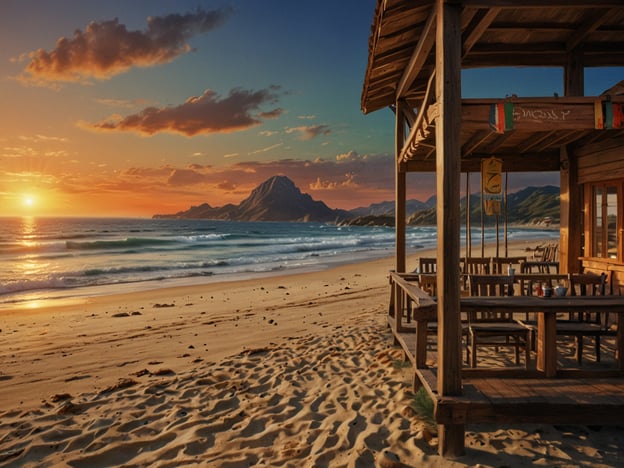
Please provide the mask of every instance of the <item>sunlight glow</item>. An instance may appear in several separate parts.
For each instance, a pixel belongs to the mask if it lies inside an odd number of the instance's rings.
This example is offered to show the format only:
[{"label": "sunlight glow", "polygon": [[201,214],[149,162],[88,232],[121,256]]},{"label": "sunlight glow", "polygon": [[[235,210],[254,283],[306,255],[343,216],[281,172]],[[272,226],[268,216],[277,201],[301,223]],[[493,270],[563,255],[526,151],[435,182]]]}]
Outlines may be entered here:
[{"label": "sunlight glow", "polygon": [[29,207],[31,207],[35,205],[35,198],[31,195],[24,195],[23,200],[23,202],[24,206]]}]

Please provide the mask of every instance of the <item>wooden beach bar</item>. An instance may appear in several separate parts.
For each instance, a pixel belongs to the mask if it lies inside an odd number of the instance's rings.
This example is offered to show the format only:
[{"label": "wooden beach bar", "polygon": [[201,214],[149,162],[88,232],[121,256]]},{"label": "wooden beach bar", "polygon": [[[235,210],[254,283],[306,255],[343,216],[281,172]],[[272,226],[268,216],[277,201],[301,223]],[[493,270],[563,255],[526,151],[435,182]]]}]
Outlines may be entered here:
[{"label": "wooden beach bar", "polygon": [[[439,454],[452,458],[464,454],[465,426],[474,423],[544,423],[621,424],[624,419],[624,75],[598,96],[585,96],[586,69],[600,67],[624,67],[624,3],[620,0],[378,0],[372,23],[361,102],[365,114],[388,108],[395,114],[396,237],[396,268],[390,275],[391,301],[387,320],[396,339],[414,365],[415,386],[425,388],[433,400],[439,431]],[[495,297],[470,295],[459,278],[462,218],[460,208],[463,174],[482,173],[486,161],[497,161],[501,173],[554,171],[560,174],[560,230],[556,280],[591,274],[601,277],[600,297],[579,296],[545,297],[517,294]],[[436,173],[437,249],[434,296],[424,291],[421,275],[409,272],[406,265],[406,175],[410,172]],[[469,320],[475,313],[534,315],[531,331],[535,334],[520,344],[530,357],[522,366],[479,367],[466,364],[464,356],[466,341],[477,339]],[[463,98],[461,92],[462,69],[501,67],[558,67],[562,70],[563,96],[502,96],[498,98]],[[609,329],[595,333],[596,358],[599,362],[599,333],[612,344],[612,365],[565,367],[557,353],[557,339],[563,333],[559,315],[590,313],[614,317]],[[516,292],[523,291],[520,273],[514,277]],[[582,332],[578,332],[578,357],[581,364]]]}]

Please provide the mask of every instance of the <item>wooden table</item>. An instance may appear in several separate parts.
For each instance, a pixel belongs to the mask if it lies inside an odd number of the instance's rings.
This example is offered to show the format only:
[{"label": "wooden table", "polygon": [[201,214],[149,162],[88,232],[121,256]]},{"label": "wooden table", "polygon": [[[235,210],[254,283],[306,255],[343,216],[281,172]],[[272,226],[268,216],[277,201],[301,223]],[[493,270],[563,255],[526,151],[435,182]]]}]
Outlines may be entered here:
[{"label": "wooden table", "polygon": [[582,312],[586,311],[615,313],[617,317],[617,327],[616,352],[619,371],[624,371],[624,297],[616,296],[594,296],[590,297],[578,296],[552,297],[518,296],[510,297],[461,297],[460,302],[461,312],[482,311],[510,311],[516,313],[537,313],[537,370],[543,372],[546,377],[555,377],[557,372],[557,364],[556,323],[557,313],[564,312]]}]

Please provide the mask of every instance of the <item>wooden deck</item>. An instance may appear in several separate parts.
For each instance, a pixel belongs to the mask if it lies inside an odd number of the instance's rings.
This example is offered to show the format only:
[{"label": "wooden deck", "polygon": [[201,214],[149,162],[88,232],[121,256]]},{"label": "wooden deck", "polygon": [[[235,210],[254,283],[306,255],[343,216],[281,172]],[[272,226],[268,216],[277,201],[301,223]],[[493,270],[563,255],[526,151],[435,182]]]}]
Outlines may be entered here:
[{"label": "wooden deck", "polygon": [[[421,386],[425,388],[435,404],[435,419],[440,424],[515,423],[576,424],[607,425],[621,424],[624,419],[624,379],[621,372],[616,369],[614,360],[603,362],[595,369],[588,365],[574,367],[574,359],[568,361],[571,367],[559,370],[556,378],[546,378],[533,368],[527,370],[523,367],[478,368],[474,369],[466,367],[462,369],[462,395],[442,398],[438,395],[437,369],[435,363],[437,357],[434,347],[430,346],[427,355],[428,368],[415,368],[414,389]],[[416,334],[412,331],[396,332],[394,318],[389,315],[388,320],[396,341],[403,349],[408,360],[415,364]]]}]

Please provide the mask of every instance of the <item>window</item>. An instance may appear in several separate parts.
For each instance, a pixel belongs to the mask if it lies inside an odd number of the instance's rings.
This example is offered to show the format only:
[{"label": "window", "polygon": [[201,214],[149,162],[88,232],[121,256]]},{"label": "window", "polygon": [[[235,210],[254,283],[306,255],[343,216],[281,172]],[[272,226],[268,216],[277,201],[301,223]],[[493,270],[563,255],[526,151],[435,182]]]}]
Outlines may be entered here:
[{"label": "window", "polygon": [[591,254],[594,257],[606,258],[622,260],[624,258],[622,234],[622,214],[624,207],[624,203],[622,195],[624,186],[624,181],[619,181],[599,184],[593,184],[591,192],[592,193]]},{"label": "window", "polygon": [[607,186],[605,196],[605,209],[606,249],[607,257],[617,259],[618,257],[618,199],[617,186]]}]

